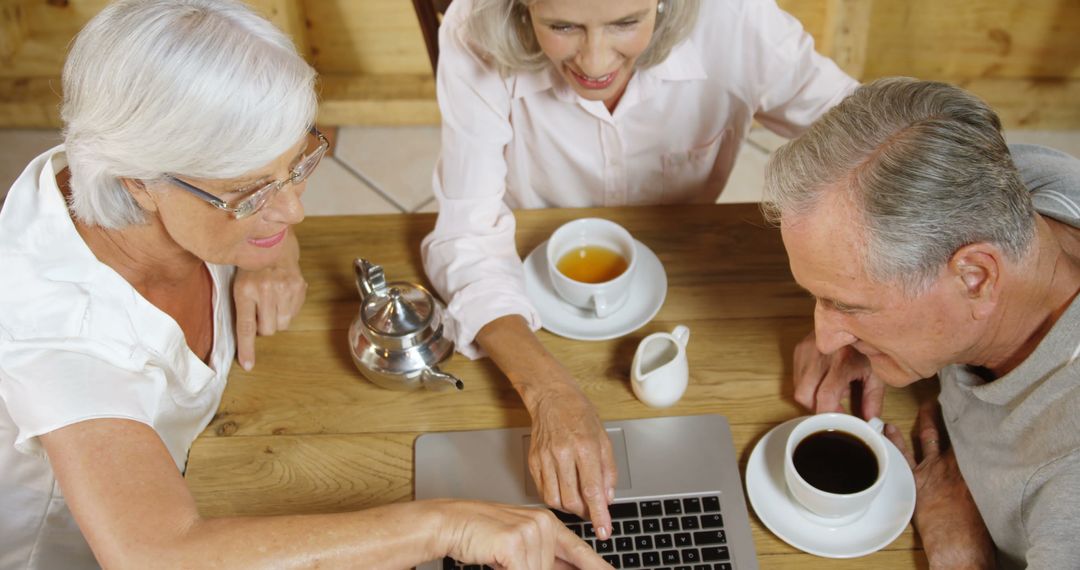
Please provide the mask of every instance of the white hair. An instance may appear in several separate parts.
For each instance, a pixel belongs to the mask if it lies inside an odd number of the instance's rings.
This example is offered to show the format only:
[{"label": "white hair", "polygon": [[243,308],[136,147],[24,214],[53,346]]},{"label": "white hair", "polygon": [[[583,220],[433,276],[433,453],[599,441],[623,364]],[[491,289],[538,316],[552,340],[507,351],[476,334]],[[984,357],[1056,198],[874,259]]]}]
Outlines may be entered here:
[{"label": "white hair", "polygon": [[315,72],[299,55],[287,35],[237,0],[121,0],[105,8],[82,29],[73,43],[64,68],[62,116],[67,157],[71,174],[71,211],[84,223],[116,229],[145,222],[145,214],[120,182],[120,178],[153,180],[168,172],[213,179],[234,178],[268,164],[295,145],[314,122],[318,102],[314,91]]},{"label": "white hair", "polygon": [[[550,62],[541,50],[529,19],[529,6],[538,0],[476,0],[467,23],[467,35],[493,62],[503,75],[524,71],[537,71],[549,66]],[[652,67],[664,61],[675,46],[689,36],[697,22],[701,0],[663,0],[665,8],[657,13],[653,35],[647,48],[637,60],[636,66],[640,68]]]}]

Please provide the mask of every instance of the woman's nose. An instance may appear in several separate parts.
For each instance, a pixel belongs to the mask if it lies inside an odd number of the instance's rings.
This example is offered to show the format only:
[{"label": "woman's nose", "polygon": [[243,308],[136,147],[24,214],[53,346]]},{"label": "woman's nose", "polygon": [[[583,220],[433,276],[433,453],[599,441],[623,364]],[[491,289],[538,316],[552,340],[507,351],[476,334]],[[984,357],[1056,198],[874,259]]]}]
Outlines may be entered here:
[{"label": "woman's nose", "polygon": [[580,50],[578,65],[582,72],[595,79],[609,74],[614,66],[615,53],[604,33],[600,31],[588,33]]},{"label": "woman's nose", "polygon": [[279,222],[294,225],[303,221],[305,215],[301,197],[306,189],[307,180],[294,184],[288,184],[277,193],[266,207],[266,216],[269,221]]}]

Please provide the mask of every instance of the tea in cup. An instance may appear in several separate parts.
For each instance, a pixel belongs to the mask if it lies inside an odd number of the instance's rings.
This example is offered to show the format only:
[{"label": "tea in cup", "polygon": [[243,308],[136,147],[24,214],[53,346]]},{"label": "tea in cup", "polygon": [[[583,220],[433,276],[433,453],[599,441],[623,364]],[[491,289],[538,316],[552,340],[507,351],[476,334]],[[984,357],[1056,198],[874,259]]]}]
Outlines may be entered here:
[{"label": "tea in cup", "polygon": [[888,452],[882,431],[884,424],[879,418],[873,418],[868,422],[854,416],[840,413],[825,413],[807,417],[794,427],[787,439],[784,462],[784,476],[791,496],[810,512],[822,518],[827,525],[838,526],[850,523],[862,516],[883,486],[888,466]]},{"label": "tea in cup", "polygon": [[599,318],[607,317],[621,307],[629,296],[632,275],[636,266],[636,250],[635,241],[625,229],[611,221],[598,218],[583,218],[566,223],[555,231],[547,242],[546,251],[548,270],[552,284],[557,294],[567,303],[589,311]]}]

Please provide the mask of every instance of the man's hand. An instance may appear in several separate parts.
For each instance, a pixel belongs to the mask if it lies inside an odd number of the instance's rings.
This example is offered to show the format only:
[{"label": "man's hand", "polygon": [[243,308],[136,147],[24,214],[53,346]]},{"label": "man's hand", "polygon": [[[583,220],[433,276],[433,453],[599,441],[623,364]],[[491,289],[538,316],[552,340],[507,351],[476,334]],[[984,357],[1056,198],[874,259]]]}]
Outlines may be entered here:
[{"label": "man's hand", "polygon": [[271,266],[258,271],[247,271],[238,269],[233,284],[234,304],[236,319],[237,358],[244,370],[250,370],[255,364],[255,334],[267,336],[288,328],[292,318],[297,314],[305,299],[307,286],[299,267],[299,245],[291,229],[282,246],[284,250],[278,262]]},{"label": "man's hand", "polygon": [[800,404],[815,413],[828,412],[844,412],[842,401],[850,396],[852,382],[862,382],[861,414],[864,419],[880,416],[885,394],[885,384],[872,373],[869,360],[848,345],[831,354],[823,354],[817,350],[815,333],[811,332],[796,347],[794,353],[794,398]]},{"label": "man's hand", "polygon": [[995,549],[991,538],[958,467],[955,456],[945,437],[945,431],[939,428],[940,410],[935,402],[929,402],[920,408],[916,428],[922,451],[922,460],[917,462],[914,453],[908,449],[898,428],[892,425],[886,426],[885,434],[901,451],[914,474],[916,485],[916,506],[914,516],[914,525],[920,536],[931,568],[939,569],[966,568],[995,568]]}]

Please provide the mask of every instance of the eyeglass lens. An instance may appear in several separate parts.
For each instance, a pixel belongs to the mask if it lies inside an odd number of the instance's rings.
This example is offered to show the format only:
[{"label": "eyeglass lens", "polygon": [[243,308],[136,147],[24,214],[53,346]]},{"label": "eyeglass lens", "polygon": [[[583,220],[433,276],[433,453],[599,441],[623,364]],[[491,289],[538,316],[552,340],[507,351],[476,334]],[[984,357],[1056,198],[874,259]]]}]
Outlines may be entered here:
[{"label": "eyeglass lens", "polygon": [[302,182],[312,173],[324,154],[326,149],[318,137],[310,134],[307,148],[299,163],[293,169],[288,180],[280,183],[275,181],[257,190],[239,202],[236,207],[238,217],[247,216],[261,209],[276,193],[282,186],[289,183],[298,184]]}]

